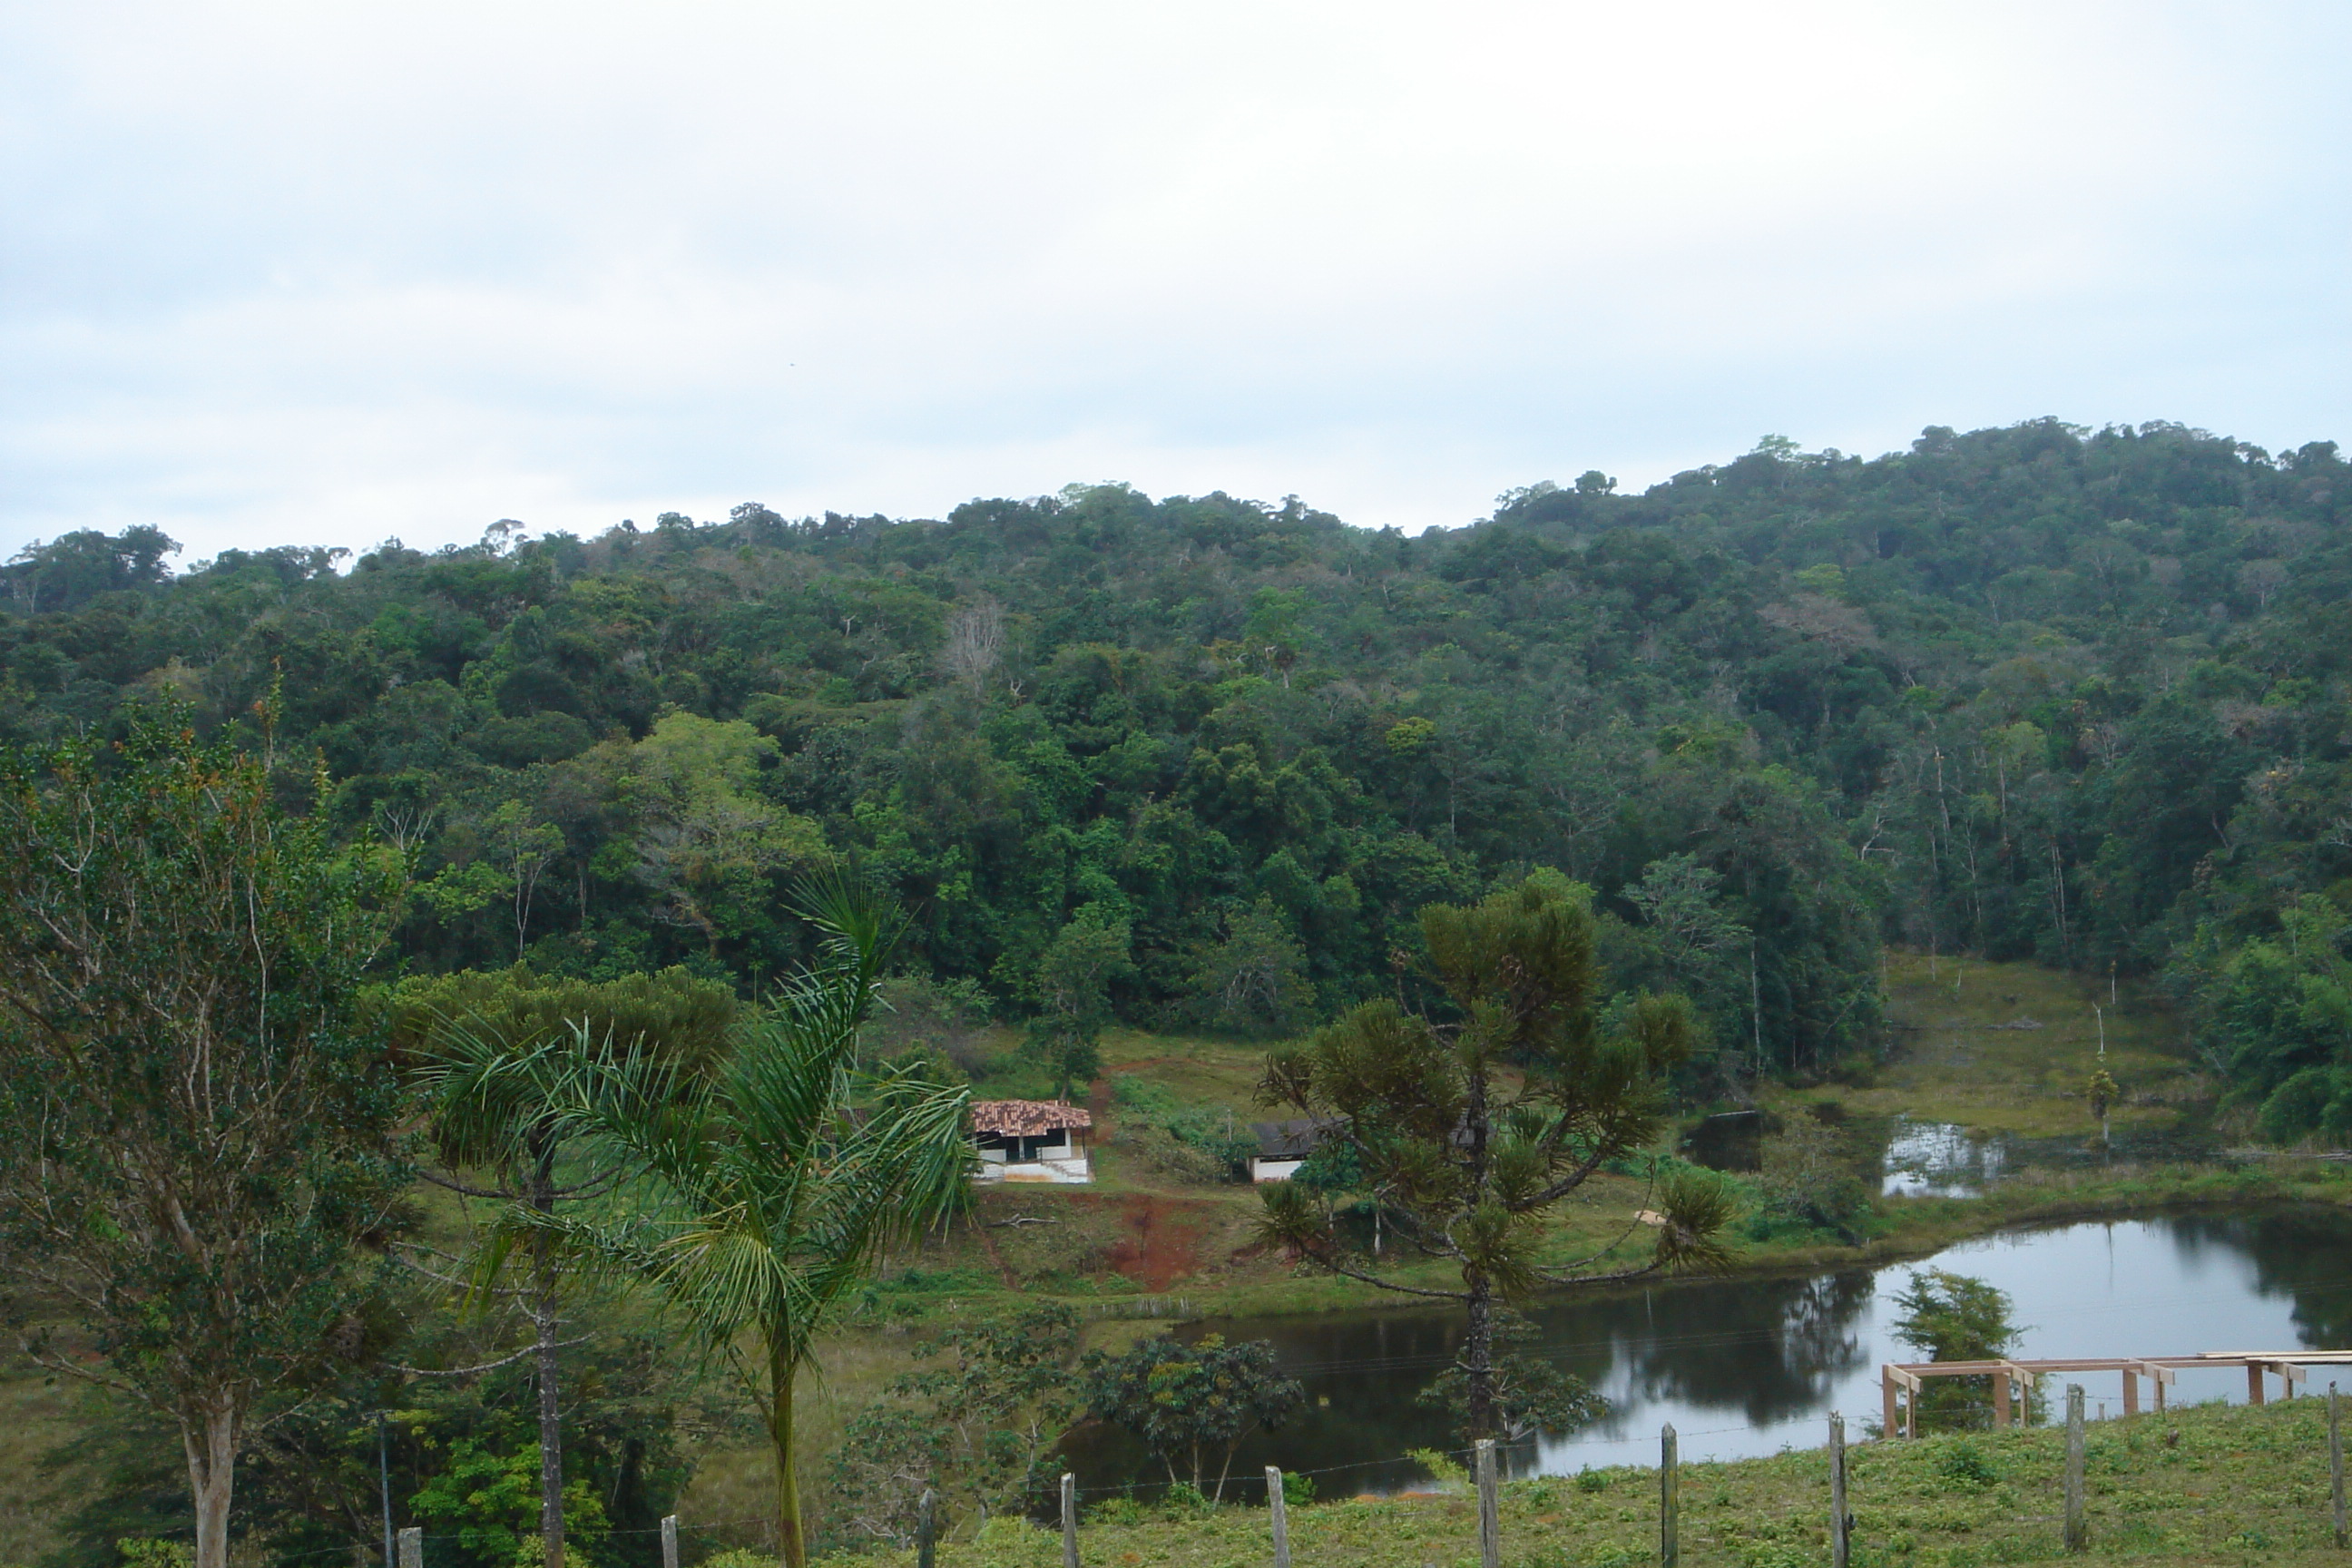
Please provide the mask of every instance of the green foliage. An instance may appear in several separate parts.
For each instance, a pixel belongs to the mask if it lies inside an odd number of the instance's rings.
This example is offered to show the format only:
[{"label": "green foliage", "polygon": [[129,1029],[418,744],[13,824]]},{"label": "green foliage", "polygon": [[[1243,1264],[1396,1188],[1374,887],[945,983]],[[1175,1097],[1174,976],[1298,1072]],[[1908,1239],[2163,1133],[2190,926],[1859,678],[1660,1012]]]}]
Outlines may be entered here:
[{"label": "green foliage", "polygon": [[793,1419],[795,1386],[821,1335],[856,1299],[883,1246],[914,1236],[962,1198],[969,1162],[968,1089],[935,1082],[907,1068],[862,1074],[856,1067],[858,1028],[869,1011],[887,935],[887,912],[860,889],[838,880],[811,888],[809,915],[824,938],[819,962],[778,992],[709,1078],[691,1080],[674,1063],[598,1049],[583,1030],[574,1046],[568,1128],[602,1144],[606,1157],[640,1173],[628,1210],[597,1225],[540,1223],[652,1287],[711,1354],[734,1361],[760,1407],[777,1469],[777,1535],[788,1568],[806,1560]]},{"label": "green foliage", "polygon": [[192,1568],[194,1552],[189,1543],[162,1539],[131,1537],[119,1540],[116,1543],[124,1568]]},{"label": "green foliage", "polygon": [[1405,1457],[1423,1468],[1428,1474],[1433,1489],[1440,1491],[1460,1491],[1469,1485],[1470,1479],[1468,1469],[1455,1458],[1443,1450],[1423,1447],[1408,1449]]},{"label": "green foliage", "polygon": [[1078,1321],[1068,1307],[1048,1301],[1000,1321],[960,1328],[916,1352],[927,1359],[945,1352],[946,1363],[903,1376],[887,1393],[850,1419],[829,1465],[825,1490],[828,1533],[855,1544],[912,1542],[922,1491],[938,1489],[943,1529],[961,1519],[1017,1510],[1051,1488],[1051,1450],[1085,1405],[1078,1363]]},{"label": "green foliage", "polygon": [[720,1057],[741,1009],[728,986],[694,975],[681,966],[602,981],[539,973],[521,963],[505,969],[415,976],[370,991],[365,1003],[371,1016],[381,1018],[395,1049],[411,1061],[425,1056],[458,1031],[515,1051],[569,1037],[573,1026],[584,1022],[593,1039],[630,1054],[649,1051],[703,1067]]},{"label": "green foliage", "polygon": [[[1461,1361],[1465,1418],[1473,1436],[1493,1436],[1506,1425],[1498,1397],[1495,1308],[1546,1287],[1717,1263],[1733,1202],[1724,1184],[1703,1172],[1683,1171],[1656,1189],[1663,1222],[1650,1259],[1598,1272],[1552,1266],[1542,1255],[1543,1216],[1606,1164],[1647,1147],[1658,1131],[1666,1075],[1688,1057],[1698,1028],[1687,1000],[1644,994],[1614,1009],[1604,1028],[1596,1006],[1601,989],[1589,890],[1554,874],[1536,873],[1472,906],[1429,905],[1420,919],[1433,984],[1449,1008],[1440,1016],[1409,1012],[1386,1000],[1360,1005],[1300,1047],[1269,1057],[1261,1096],[1334,1126],[1333,1139],[1353,1148],[1361,1184],[1394,1221],[1407,1254],[1444,1258],[1457,1269],[1471,1326]],[[1287,1182],[1264,1187],[1261,1235],[1327,1269],[1395,1289],[1383,1260],[1358,1253],[1317,1191]],[[1575,1418],[1574,1390],[1524,1367],[1523,1415]]]},{"label": "green foliage", "polygon": [[1213,1499],[1220,1501],[1234,1452],[1249,1433],[1278,1427],[1305,1398],[1302,1386],[1278,1371],[1273,1347],[1266,1341],[1228,1344],[1221,1335],[1210,1334],[1188,1345],[1168,1338],[1143,1339],[1120,1356],[1090,1352],[1084,1363],[1087,1413],[1132,1432],[1163,1461],[1172,1489],[1188,1485],[1197,1497],[1213,1464],[1216,1467]]},{"label": "green foliage", "polygon": [[[1888,1326],[1896,1338],[1936,1361],[1983,1361],[2011,1354],[2023,1330],[2011,1320],[2012,1304],[2007,1294],[1981,1279],[1940,1269],[1918,1269],[1894,1300],[1902,1314]],[[1927,1420],[1948,1426],[1986,1426],[1990,1420],[1990,1394],[1976,1387],[1977,1379],[1941,1378],[1930,1380],[1918,1395],[1920,1412]],[[2031,1397],[2036,1409],[2046,1401],[2038,1384]]]},{"label": "green foliage", "polygon": [[1099,1037],[1112,1017],[1111,985],[1132,975],[1129,925],[1103,903],[1091,903],[1079,910],[1056,935],[1038,962],[1033,988],[1041,1011],[1030,1026],[1031,1050],[1055,1082],[1057,1098],[1068,1099],[1074,1087],[1089,1083],[1100,1074]]},{"label": "green foliage", "polygon": [[1318,1488],[1314,1477],[1285,1471],[1281,1479],[1281,1489],[1284,1502],[1290,1507],[1302,1507],[1312,1503],[1316,1499]]},{"label": "green foliage", "polygon": [[1262,899],[1229,921],[1223,939],[1207,951],[1194,974],[1195,1006],[1202,1022],[1248,1036],[1269,1037],[1287,1033],[1307,1018],[1315,1000],[1305,952],[1269,899]]},{"label": "green foliage", "polygon": [[2000,1469],[1978,1445],[1964,1439],[1947,1444],[1937,1460],[1937,1471],[1948,1480],[1963,1487],[1981,1490],[1998,1483],[2001,1478]]},{"label": "green foliage", "polygon": [[1917,1269],[1895,1300],[1902,1314],[1889,1327],[1899,1340],[1937,1361],[1990,1360],[2011,1353],[2021,1330],[2011,1321],[2011,1304],[2006,1293],[1979,1279],[1939,1269]]},{"label": "green foliage", "polygon": [[[462,1504],[474,1484],[461,1488],[446,1475],[460,1452],[482,1468],[478,1484],[488,1486],[501,1463],[515,1472],[500,1488],[522,1487],[526,1500],[473,1523],[517,1536],[536,1568],[539,1528],[538,1401],[534,1372],[527,1360],[470,1378],[364,1379],[315,1396],[262,1433],[237,1484],[247,1534],[291,1561],[348,1550],[355,1521],[373,1519],[378,1505],[378,1409],[386,1409],[390,1481],[397,1507],[423,1491]],[[563,1509],[567,1528],[583,1520],[608,1532],[592,1542],[598,1568],[658,1568],[657,1521],[675,1508],[694,1468],[680,1432],[719,1426],[732,1417],[733,1401],[664,1345],[667,1337],[602,1303],[589,1343],[566,1347],[562,1415]],[[424,1298],[408,1303],[413,1330],[399,1350],[403,1361],[429,1369],[472,1366],[503,1354],[500,1322],[432,1309],[436,1303]],[[474,1563],[506,1568],[499,1542],[488,1538]]]},{"label": "green foliage", "polygon": [[54,1372],[113,1383],[175,1422],[185,1443],[200,1568],[224,1568],[232,1481],[243,1435],[368,1352],[366,1321],[382,1282],[356,1249],[401,1226],[396,1201],[408,1178],[394,1135],[402,1107],[381,1045],[355,1018],[354,995],[404,892],[399,858],[371,842],[336,847],[319,821],[283,811],[263,759],[193,740],[180,714],[143,714],[119,749],[87,741],[0,750],[0,1038],[11,1063],[0,1079],[0,1254],[13,1288],[44,1299],[34,1354]]},{"label": "green foliage", "polygon": [[[488,969],[524,956],[538,973],[599,978],[682,963],[747,995],[809,954],[780,894],[802,869],[852,856],[918,912],[900,961],[1024,1022],[1039,961],[1079,911],[1100,904],[1128,924],[1132,973],[1109,987],[1116,1018],[1286,1035],[1377,994],[1419,1008],[1420,907],[1467,903],[1528,866],[1552,866],[1606,892],[1601,942],[1620,988],[1688,994],[1706,1032],[1683,1084],[1705,1096],[1723,1076],[1824,1072],[1877,1038],[1877,942],[2168,975],[2252,1119],[2322,1140],[2337,1089],[2296,1075],[2347,1065],[2298,1016],[2311,959],[2287,921],[2305,898],[2352,906],[2352,842],[2340,825],[2352,780],[2346,462],[2326,441],[2276,454],[2172,424],[2085,429],[2037,420],[1967,433],[1930,426],[1906,449],[1867,459],[1776,441],[1626,494],[1598,471],[1507,490],[1486,520],[1412,537],[1354,530],[1311,508],[1088,485],[1028,500],[975,499],[941,519],[782,518],[762,505],[583,539],[495,531],[478,545],[425,554],[390,543],[339,569],[330,550],[228,551],[175,576],[155,530],[69,533],[0,566],[0,739],[123,734],[133,704],[175,693],[205,733],[259,746],[252,707],[286,670],[281,748],[325,759],[318,805],[341,831],[373,822],[417,862],[397,942],[410,972]],[[2251,943],[2288,951],[2271,974],[2231,966]]]},{"label": "green foliage", "polygon": [[1865,1179],[1866,1166],[1834,1121],[1818,1113],[1823,1108],[1810,1106],[1791,1115],[1763,1139],[1760,1151],[1761,1169],[1757,1181],[1772,1213],[1851,1239],[1857,1223],[1868,1211],[1870,1187]]},{"label": "green foliage", "polygon": [[[535,1445],[500,1455],[471,1437],[459,1437],[448,1446],[445,1467],[409,1500],[415,1515],[440,1526],[435,1532],[449,1538],[442,1549],[468,1568],[535,1568],[542,1563],[538,1537],[540,1454]],[[608,1531],[601,1499],[585,1481],[573,1480],[564,1489],[565,1549],[593,1563]]]},{"label": "green foliage", "polygon": [[1228,1110],[1181,1102],[1167,1086],[1130,1075],[1120,1075],[1114,1079],[1113,1102],[1124,1113],[1119,1137],[1174,1173],[1209,1182],[1245,1179],[1248,1161],[1256,1154],[1256,1141]]}]

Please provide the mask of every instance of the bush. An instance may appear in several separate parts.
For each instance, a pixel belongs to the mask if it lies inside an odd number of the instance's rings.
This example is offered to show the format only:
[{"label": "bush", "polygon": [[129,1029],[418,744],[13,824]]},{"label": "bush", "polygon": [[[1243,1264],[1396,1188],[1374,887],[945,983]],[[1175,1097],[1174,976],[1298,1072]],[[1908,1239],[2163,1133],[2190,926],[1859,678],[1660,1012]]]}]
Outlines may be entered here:
[{"label": "bush", "polygon": [[1213,1510],[1211,1500],[1191,1482],[1180,1480],[1171,1483],[1161,1500],[1164,1512],[1181,1517],[1195,1517]]},{"label": "bush", "polygon": [[1168,1086],[1129,1075],[1113,1079],[1112,1103],[1126,1114],[1117,1141],[1150,1163],[1181,1178],[1207,1184],[1245,1178],[1248,1160],[1257,1152],[1255,1140],[1226,1108],[1183,1104]]},{"label": "bush", "polygon": [[1938,1460],[1937,1470],[1947,1480],[1980,1491],[2000,1480],[2000,1472],[1989,1457],[1972,1442],[1961,1441],[1951,1445]]}]

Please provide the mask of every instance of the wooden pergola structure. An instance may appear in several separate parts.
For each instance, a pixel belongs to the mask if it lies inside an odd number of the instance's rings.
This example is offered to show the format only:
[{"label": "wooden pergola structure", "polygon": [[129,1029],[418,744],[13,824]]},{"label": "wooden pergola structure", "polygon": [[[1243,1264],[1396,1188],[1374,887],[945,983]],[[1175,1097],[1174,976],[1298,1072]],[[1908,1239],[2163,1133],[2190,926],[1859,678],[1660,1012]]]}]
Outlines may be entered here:
[{"label": "wooden pergola structure", "polygon": [[1915,1437],[1917,1397],[1928,1378],[1990,1377],[1992,1386],[1994,1427],[2019,1426],[2035,1380],[2051,1373],[2113,1372],[2121,1373],[2123,1415],[2129,1416],[2139,1411],[2139,1379],[2145,1375],[2152,1384],[2155,1410],[2165,1409],[2167,1385],[2176,1381],[2179,1370],[2242,1366],[2247,1373],[2249,1403],[2262,1405],[2266,1398],[2265,1374],[2277,1375],[2284,1396],[2291,1398],[2311,1365],[2352,1365],[2352,1351],[2294,1351],[2287,1352],[2210,1352],[2189,1356],[2101,1358],[2029,1358],[1883,1364],[1884,1433]]}]

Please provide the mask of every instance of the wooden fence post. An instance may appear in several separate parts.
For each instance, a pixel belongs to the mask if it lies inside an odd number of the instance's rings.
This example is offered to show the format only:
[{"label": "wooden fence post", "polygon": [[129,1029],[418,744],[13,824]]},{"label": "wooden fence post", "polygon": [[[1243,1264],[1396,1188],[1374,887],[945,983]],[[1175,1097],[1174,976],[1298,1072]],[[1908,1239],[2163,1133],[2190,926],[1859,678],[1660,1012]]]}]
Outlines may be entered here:
[{"label": "wooden fence post", "polygon": [[[917,1555],[918,1568],[934,1568],[937,1539],[937,1496],[934,1489],[927,1488],[921,1495],[919,1503],[917,1540]],[[675,1564],[667,1564],[665,1568],[675,1568]]]},{"label": "wooden fence post", "polygon": [[1499,1568],[1499,1499],[1495,1441],[1489,1437],[1475,1440],[1474,1449],[1477,1496],[1481,1568]]},{"label": "wooden fence post", "polygon": [[2087,1551],[2088,1536],[2085,1514],[2084,1471],[2084,1391],[2079,1384],[2069,1384],[2067,1392],[2064,1489],[2064,1548],[2070,1554]]},{"label": "wooden fence post", "polygon": [[2347,1535],[2347,1493],[2337,1387],[2331,1382],[2328,1398],[2328,1440],[2335,1543],[2339,1550],[2352,1544],[2352,1536]]},{"label": "wooden fence post", "polygon": [[1849,1568],[1851,1520],[1847,1500],[1847,1460],[1844,1424],[1841,1414],[1832,1412],[1829,1419],[1829,1446],[1832,1516],[1831,1539],[1832,1568]]},{"label": "wooden fence post", "polygon": [[1291,1568],[1286,1522],[1286,1501],[1283,1489],[1282,1473],[1277,1467],[1267,1466],[1265,1473],[1274,1557],[1274,1568]]},{"label": "wooden fence post", "polygon": [[1679,1556],[1678,1539],[1678,1443],[1675,1427],[1669,1423],[1662,1426],[1660,1480],[1660,1568],[1678,1568]]},{"label": "wooden fence post", "polygon": [[1063,1568],[1080,1568],[1077,1537],[1077,1514],[1076,1491],[1074,1474],[1066,1471],[1060,1478],[1060,1511],[1063,1539]]},{"label": "wooden fence post", "polygon": [[398,1550],[400,1568],[423,1568],[422,1537],[423,1533],[421,1527],[403,1528],[398,1533]]},{"label": "wooden fence post", "polygon": [[673,1514],[663,1517],[659,1524],[659,1539],[662,1568],[678,1568],[677,1515]]}]

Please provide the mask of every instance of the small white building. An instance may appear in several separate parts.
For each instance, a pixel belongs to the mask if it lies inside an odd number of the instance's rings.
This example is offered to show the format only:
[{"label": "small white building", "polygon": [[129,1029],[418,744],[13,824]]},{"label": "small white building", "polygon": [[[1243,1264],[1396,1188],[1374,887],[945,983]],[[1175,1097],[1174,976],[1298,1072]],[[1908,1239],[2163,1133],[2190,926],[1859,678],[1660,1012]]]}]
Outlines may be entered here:
[{"label": "small white building", "polygon": [[977,1100],[971,1106],[974,1135],[981,1163],[976,1175],[982,1182],[1020,1182],[1074,1185],[1092,1182],[1087,1141],[1093,1121],[1090,1111],[1061,1101]]},{"label": "small white building", "polygon": [[1250,1130],[1257,1143],[1257,1152],[1248,1163],[1252,1182],[1260,1184],[1287,1181],[1322,1142],[1342,1124],[1337,1120],[1300,1120],[1252,1123]]}]

